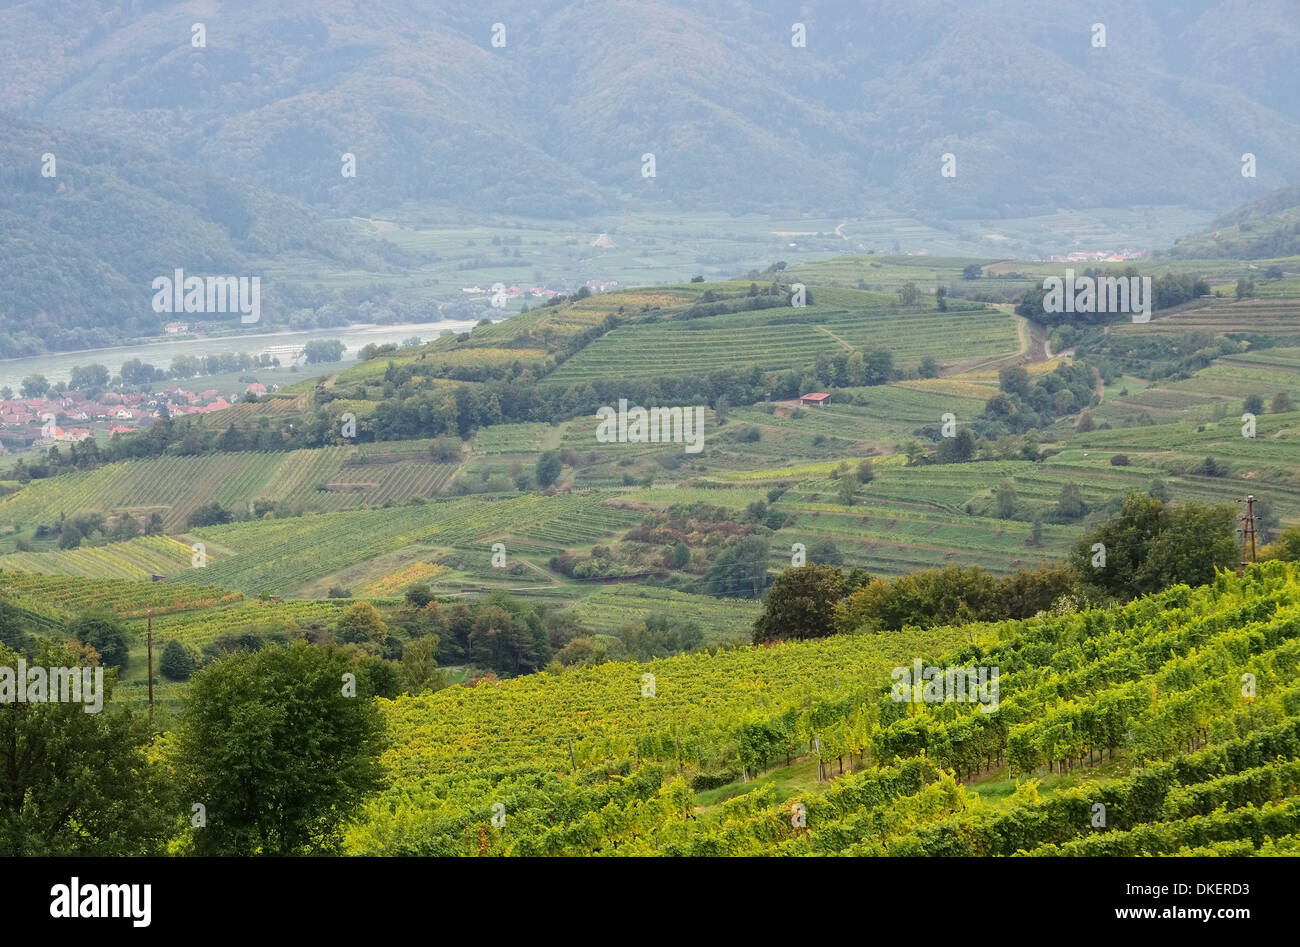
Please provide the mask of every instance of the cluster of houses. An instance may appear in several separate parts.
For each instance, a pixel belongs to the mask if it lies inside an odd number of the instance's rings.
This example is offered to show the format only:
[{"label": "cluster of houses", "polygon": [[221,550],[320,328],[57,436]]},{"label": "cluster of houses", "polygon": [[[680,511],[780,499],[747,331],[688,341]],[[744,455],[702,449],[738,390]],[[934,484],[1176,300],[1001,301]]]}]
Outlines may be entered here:
[{"label": "cluster of houses", "polygon": [[[530,287],[526,289],[516,285],[512,285],[502,288],[499,294],[511,299],[529,297],[550,299],[563,294],[559,291],[537,287]],[[616,280],[589,279],[584,285],[593,293],[609,292],[617,288],[619,284]],[[461,287],[462,294],[474,295],[491,294],[492,290],[478,285]]]},{"label": "cluster of houses", "polygon": [[[561,294],[557,291],[535,287],[525,289],[515,284],[502,289],[500,294],[512,299],[527,296],[545,298],[549,299]],[[474,295],[491,294],[491,290],[477,285],[473,285],[460,288],[463,293]]]},{"label": "cluster of houses", "polygon": [[1126,248],[1118,251],[1078,251],[1063,255],[1050,255],[1048,262],[1057,263],[1120,262],[1143,258],[1144,251]]},{"label": "cluster of houses", "polygon": [[[165,408],[171,417],[208,413],[230,408],[240,395],[236,393],[224,394],[216,389],[194,392],[174,385],[153,393],[123,393],[107,392],[92,400],[79,392],[68,391],[41,398],[17,398],[0,401],[0,453],[31,448],[43,448],[61,443],[76,443],[91,437],[134,432],[152,425]],[[247,385],[244,392],[262,395],[269,391],[265,385],[256,382]],[[57,422],[66,418],[67,427]]]}]

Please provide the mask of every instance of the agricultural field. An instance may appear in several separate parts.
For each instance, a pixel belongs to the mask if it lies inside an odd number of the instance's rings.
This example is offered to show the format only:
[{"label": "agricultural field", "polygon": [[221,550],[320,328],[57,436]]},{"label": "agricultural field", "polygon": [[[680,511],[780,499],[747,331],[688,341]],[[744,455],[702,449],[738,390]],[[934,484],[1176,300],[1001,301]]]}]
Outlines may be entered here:
[{"label": "agricultural field", "polygon": [[153,575],[174,576],[187,573],[191,567],[193,552],[190,546],[167,536],[143,537],[96,546],[85,546],[75,549],[34,552],[15,552],[0,556],[0,569],[20,570],[54,575],[77,576],[88,578],[148,579]]},{"label": "agricultural field", "polygon": [[62,616],[103,608],[125,618],[140,618],[151,612],[156,616],[240,601],[244,595],[220,587],[146,581],[107,579],[89,579],[83,576],[59,576],[6,569],[0,579],[0,597],[32,607],[48,610],[51,615]]},{"label": "agricultural field", "polygon": [[[170,584],[202,583],[236,594],[322,598],[337,585],[363,596],[398,596],[410,582],[425,581],[437,592],[474,598],[499,589],[549,606],[570,607],[599,634],[618,630],[620,603],[639,616],[655,596],[669,596],[675,608],[699,612],[710,600],[639,584],[664,572],[644,554],[620,579],[575,580],[551,569],[551,558],[619,544],[647,513],[695,503],[721,508],[739,522],[765,506],[777,525],[763,528],[772,573],[788,567],[794,544],[830,541],[845,564],[888,577],[943,564],[977,565],[996,574],[1063,560],[1081,534],[1127,491],[1145,492],[1160,481],[1172,500],[1238,504],[1248,492],[1262,500],[1272,531],[1300,520],[1300,411],[1260,414],[1256,438],[1240,437],[1239,408],[1245,396],[1300,392],[1300,348],[1245,345],[1183,380],[1150,382],[1131,374],[1104,388],[1092,415],[1100,427],[1082,434],[1068,416],[1041,432],[1045,459],[906,465],[908,441],[929,439],[947,413],[961,425],[978,418],[998,388],[1000,367],[1016,363],[1038,378],[1071,354],[1041,361],[1042,333],[999,304],[939,312],[932,301],[904,310],[889,290],[925,274],[959,280],[970,259],[870,256],[828,263],[839,286],[800,268],[780,275],[808,279],[816,304],[675,320],[673,313],[714,293],[747,293],[750,280],[678,284],[606,293],[473,327],[467,343],[450,335],[393,356],[398,365],[433,359],[441,369],[519,363],[537,369],[555,341],[574,337],[615,312],[628,321],[564,361],[542,384],[620,378],[743,363],[780,368],[879,342],[889,345],[903,376],[887,384],[836,389],[825,408],[769,401],[705,411],[705,450],[688,455],[680,444],[599,443],[595,417],[482,425],[464,442],[459,463],[433,462],[429,438],[294,450],[180,455],[112,464],[17,485],[0,503],[0,568],[129,580],[164,575]],[[1113,332],[1259,331],[1287,326],[1297,300],[1204,301]],[[248,422],[308,410],[312,391],[361,381],[364,396],[332,401],[329,409],[371,418],[384,399],[384,358],[222,414]],[[54,538],[33,539],[35,527],[84,513],[161,515],[167,535],[59,551]],[[975,283],[1035,279],[1060,267],[988,259]],[[748,626],[752,607],[729,603],[700,622],[719,641]],[[872,458],[876,475],[843,504],[836,471]],[[530,486],[544,450],[564,456],[553,497]],[[188,514],[210,502],[233,510],[242,522],[189,529]],[[1088,515],[1068,522],[1054,516],[1063,490],[1078,485]],[[994,493],[1002,485],[1015,491],[1011,516],[997,515]],[[914,362],[927,354],[937,359],[940,377],[915,378]],[[198,580],[189,553],[192,542],[204,542],[209,559]],[[507,568],[491,564],[496,541],[507,549]],[[278,505],[274,513],[252,519],[254,505]],[[1209,476],[1201,469],[1208,456],[1220,466]],[[435,377],[433,385],[479,385]],[[1197,272],[1182,261],[1167,270]]]},{"label": "agricultural field", "polygon": [[549,496],[531,495],[491,498],[484,496],[410,504],[379,509],[335,513],[198,528],[186,534],[205,542],[220,558],[204,570],[204,580],[252,594],[290,594],[352,566],[405,550],[421,555],[470,542],[488,560],[493,542],[509,544],[517,537],[526,538],[526,531],[554,523],[582,531],[586,522],[602,522],[608,514],[600,509],[605,497],[596,493]]},{"label": "agricultural field", "polygon": [[628,585],[617,585],[595,590],[573,605],[572,611],[585,625],[597,633],[613,634],[623,627],[654,614],[670,614],[674,619],[690,620],[700,624],[708,644],[724,642],[749,642],[754,619],[760,611],[758,603],[751,600],[720,599],[659,588]]},{"label": "agricultural field", "polygon": [[[1300,579],[1293,566],[1275,562],[1196,590],[1181,587],[1108,610],[918,632],[855,636],[535,675],[484,688],[450,690],[381,704],[393,739],[384,761],[395,781],[348,833],[348,850],[366,854],[534,854],[1035,855],[1267,854],[1300,851],[1300,807],[1292,797],[1300,775]],[[980,691],[979,704],[893,700],[888,668],[917,662],[945,667],[998,667],[997,691]],[[797,758],[817,764],[816,782],[783,780]],[[491,826],[492,805],[503,799],[510,815],[505,827]],[[1112,817],[1098,830],[1092,803],[1103,799]],[[796,801],[807,815],[803,822],[788,818]],[[1244,673],[1257,683],[1248,694],[1238,683]]]},{"label": "agricultural field", "polygon": [[786,309],[766,310],[695,319],[681,323],[638,324],[619,327],[587,346],[546,377],[547,383],[572,384],[598,380],[678,374],[696,374],[739,365],[755,365],[764,370],[782,370],[808,365],[820,355],[829,356],[875,343],[888,345],[897,361],[917,361],[926,356],[945,359],[1014,353],[1018,344],[1014,318],[993,308],[952,312],[892,310],[847,310],[818,304],[799,310]]},{"label": "agricultural field", "polygon": [[529,422],[514,424],[503,424],[486,427],[478,431],[473,442],[473,449],[478,453],[490,455],[505,454],[536,454],[547,448],[557,441],[554,426],[540,422]]},{"label": "agricultural field", "polygon": [[456,473],[456,465],[435,463],[428,454],[429,440],[353,447],[329,447],[281,452],[244,452],[165,457],[108,464],[91,471],[76,471],[57,478],[35,481],[22,491],[0,500],[0,522],[16,527],[52,522],[59,517],[94,512],[115,516],[125,513],[142,519],[159,512],[168,531],[183,529],[189,516],[199,507],[215,502],[228,509],[250,509],[255,502],[283,503],[298,510],[332,511],[433,496],[443,489]]},{"label": "agricultural field", "polygon": [[1260,333],[1284,337],[1300,337],[1300,298],[1257,298],[1242,300],[1219,299],[1201,300],[1163,314],[1155,312],[1150,322],[1142,324],[1119,323],[1108,330],[1119,335],[1180,334],[1198,330],[1214,333]]}]

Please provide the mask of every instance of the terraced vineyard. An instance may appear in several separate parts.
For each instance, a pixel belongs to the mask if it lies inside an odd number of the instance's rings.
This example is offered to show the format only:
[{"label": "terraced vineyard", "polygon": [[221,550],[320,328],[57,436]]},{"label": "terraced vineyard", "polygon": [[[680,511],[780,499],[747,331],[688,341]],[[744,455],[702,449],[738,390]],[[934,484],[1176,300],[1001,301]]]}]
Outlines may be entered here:
[{"label": "terraced vineyard", "polygon": [[[864,636],[569,671],[382,703],[393,741],[385,761],[395,781],[348,834],[349,849],[360,854],[927,855],[1267,854],[1300,851],[1300,576],[1293,565],[1271,563],[1196,590],[1179,587],[1119,608],[995,625]],[[970,702],[897,701],[887,669],[917,661],[938,667],[997,667],[997,688]],[[737,782],[727,801],[701,807],[690,784],[717,771],[751,775],[794,756],[820,760],[833,780],[791,792],[761,779],[756,789]],[[982,788],[1008,777],[1022,781],[1009,796]],[[490,824],[498,801],[510,813],[504,828]],[[1096,821],[1098,801],[1108,818]]]},{"label": "terraced vineyard", "polygon": [[[317,600],[251,601],[240,602],[226,608],[176,612],[153,620],[155,642],[175,638],[194,646],[201,646],[222,634],[246,631],[262,632],[286,629],[294,625],[303,630],[312,627],[331,629],[345,608],[358,599],[321,599]],[[136,631],[143,635],[144,623],[136,622]]]},{"label": "terraced vineyard", "polygon": [[[1014,318],[993,309],[958,312],[918,312],[852,311],[819,307],[742,313],[743,321],[735,316],[705,318],[682,322],[622,326],[590,344],[545,378],[547,383],[572,384],[601,379],[631,378],[670,374],[697,374],[728,367],[755,365],[767,371],[811,365],[818,355],[831,355],[886,340],[896,359],[909,361],[931,356],[942,359],[1013,353],[1018,349]],[[795,312],[800,322],[777,323],[776,318],[791,319]],[[734,327],[717,321],[731,319]]]},{"label": "terraced vineyard", "polygon": [[78,549],[12,553],[0,556],[0,569],[92,578],[148,579],[153,575],[173,576],[188,575],[191,571],[193,553],[190,546],[165,536],[137,538],[100,546],[84,546]]},{"label": "terraced vineyard", "polygon": [[[607,664],[557,674],[532,675],[489,687],[449,689],[429,696],[380,703],[395,741],[385,760],[397,782],[371,805],[348,841],[355,852],[455,850],[461,827],[472,827],[498,797],[522,820],[539,792],[557,791],[556,802],[579,790],[567,776],[571,758],[578,773],[600,773],[615,761],[641,754],[660,757],[680,739],[685,758],[737,762],[736,732],[741,724],[809,704],[838,683],[841,693],[887,681],[889,669],[917,652],[933,653],[956,646],[966,632],[948,629],[883,637],[845,637],[822,642],[675,657],[645,664]],[[641,697],[644,672],[655,675],[655,697]],[[979,631],[981,640],[994,640],[995,630]]]},{"label": "terraced vineyard", "polygon": [[548,524],[570,521],[581,524],[589,516],[599,517],[610,515],[600,509],[603,497],[596,493],[548,496],[528,495],[500,499],[466,498],[380,509],[314,515],[284,520],[259,521],[196,529],[191,533],[225,556],[205,570],[204,580],[250,593],[290,594],[343,568],[404,549],[449,546],[475,541],[487,552],[493,542],[507,541],[527,524],[537,529]]},{"label": "terraced vineyard", "polygon": [[573,611],[587,627],[598,633],[613,634],[625,626],[655,614],[669,614],[676,619],[696,621],[704,631],[706,642],[731,641],[748,642],[753,623],[760,610],[759,602],[751,600],[721,600],[707,596],[687,594],[670,589],[625,585],[596,590],[573,606]]},{"label": "terraced vineyard", "polygon": [[446,485],[457,470],[456,465],[434,463],[428,454],[428,440],[366,446],[362,448],[341,446],[280,452],[248,452],[166,457],[110,464],[88,472],[77,471],[47,480],[39,480],[0,502],[0,523],[52,522],[61,514],[69,516],[87,512],[147,514],[161,512],[166,530],[182,529],[191,512],[214,501],[229,509],[246,507],[257,501],[283,502],[308,510],[336,510],[433,495]]},{"label": "terraced vineyard", "polygon": [[554,430],[551,425],[540,422],[496,425],[482,429],[476,435],[473,445],[476,451],[487,454],[500,454],[533,453],[543,450]]},{"label": "terraced vineyard", "polygon": [[1108,330],[1121,334],[1141,333],[1170,334],[1202,330],[1214,333],[1256,332],[1280,336],[1300,336],[1300,299],[1204,300],[1161,314],[1155,314],[1150,322],[1144,324],[1122,323]]},{"label": "terraced vineyard", "polygon": [[65,617],[82,612],[104,608],[126,618],[139,618],[151,611],[157,616],[237,602],[243,598],[242,593],[215,586],[210,586],[57,576],[5,570],[0,576],[0,597],[31,607],[46,609],[51,615]]}]

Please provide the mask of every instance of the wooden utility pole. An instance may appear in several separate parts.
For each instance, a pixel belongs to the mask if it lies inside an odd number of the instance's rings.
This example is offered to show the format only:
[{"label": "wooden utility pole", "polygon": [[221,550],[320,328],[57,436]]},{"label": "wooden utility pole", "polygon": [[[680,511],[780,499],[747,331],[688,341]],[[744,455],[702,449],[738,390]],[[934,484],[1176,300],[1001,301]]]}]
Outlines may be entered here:
[{"label": "wooden utility pole", "polygon": [[[1243,575],[1248,564],[1256,562],[1256,541],[1255,518],[1253,509],[1254,499],[1253,495],[1248,495],[1246,499],[1246,511],[1243,518],[1241,556],[1237,572],[1239,576]],[[1249,549],[1249,560],[1247,557]]]},{"label": "wooden utility pole", "polygon": [[153,686],[152,645],[152,613],[150,609],[147,613],[147,645],[148,679],[149,721],[152,725],[153,705],[154,707]]}]

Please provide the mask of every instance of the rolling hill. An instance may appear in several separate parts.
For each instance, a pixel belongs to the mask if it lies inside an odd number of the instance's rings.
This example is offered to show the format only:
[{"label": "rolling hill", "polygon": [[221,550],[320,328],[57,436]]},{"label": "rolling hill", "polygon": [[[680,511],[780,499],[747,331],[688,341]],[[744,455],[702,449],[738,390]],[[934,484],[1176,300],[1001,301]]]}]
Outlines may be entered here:
[{"label": "rolling hill", "polygon": [[[191,274],[257,275],[262,261],[279,255],[319,264],[329,262],[386,268],[385,256],[400,261],[401,253],[378,241],[365,240],[325,221],[308,206],[213,171],[200,169],[135,144],[83,132],[56,129],[0,114],[0,358],[115,344],[127,338],[158,335],[172,316],[153,312],[151,280],[180,268]],[[294,306],[311,305],[312,297],[286,282],[273,281],[264,286],[263,307],[269,322]],[[53,176],[42,176],[43,165],[52,169]]]},{"label": "rolling hill", "polygon": [[[43,122],[156,145],[177,158],[344,213],[427,200],[481,212],[571,217],[644,203],[735,212],[859,208],[864,201],[920,209],[933,218],[1049,213],[1059,208],[1169,203],[1215,209],[1248,196],[1257,185],[1238,174],[1241,153],[1257,155],[1261,187],[1298,179],[1297,21],[1286,0],[1243,5],[1229,0],[1197,0],[1177,6],[1141,0],[1103,17],[1092,2],[1013,0],[881,0],[870,4],[825,0],[801,8],[760,0],[706,8],[676,0],[569,5],[506,0],[481,11],[446,2],[291,0],[275,4],[218,0],[198,14],[183,3],[119,4],[24,0],[0,8],[0,63],[14,64],[0,93],[0,108]],[[957,177],[939,176],[941,154],[958,156]],[[340,175],[343,153],[357,156],[356,178]],[[1105,49],[1091,46],[1097,19],[1107,26]],[[641,176],[645,153],[656,155],[656,176]],[[190,44],[196,21],[206,28],[205,47]],[[792,46],[796,21],[806,28],[806,46]]]},{"label": "rolling hill", "polygon": [[1215,219],[1207,230],[1180,239],[1169,252],[1171,256],[1189,259],[1266,259],[1300,255],[1300,184],[1277,189],[1263,197],[1244,203]]}]

